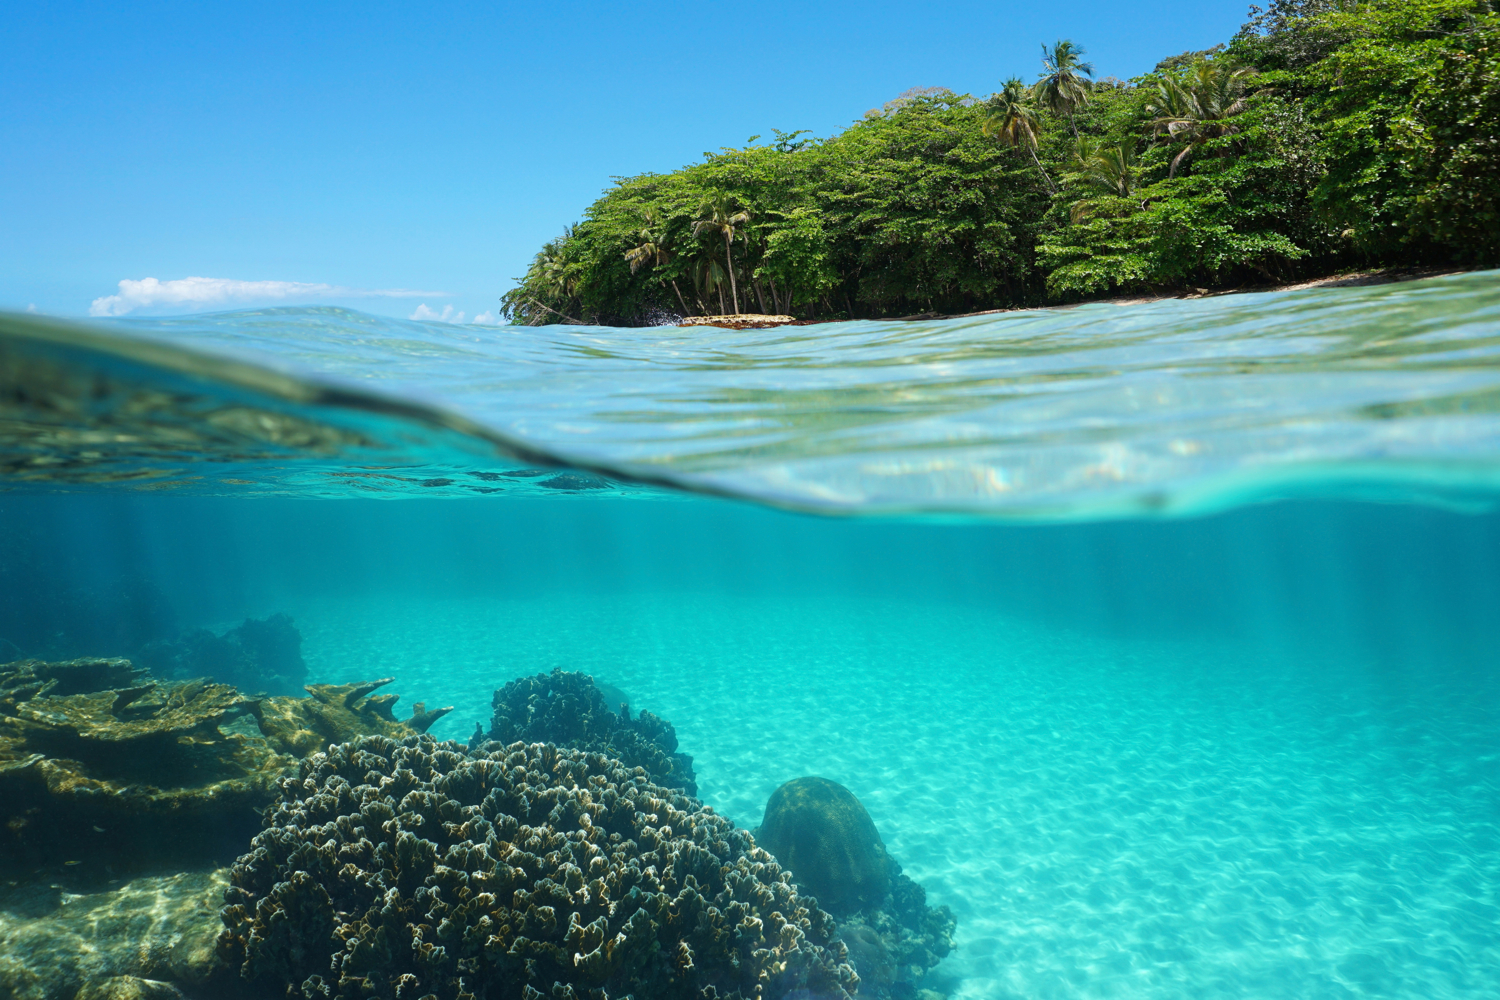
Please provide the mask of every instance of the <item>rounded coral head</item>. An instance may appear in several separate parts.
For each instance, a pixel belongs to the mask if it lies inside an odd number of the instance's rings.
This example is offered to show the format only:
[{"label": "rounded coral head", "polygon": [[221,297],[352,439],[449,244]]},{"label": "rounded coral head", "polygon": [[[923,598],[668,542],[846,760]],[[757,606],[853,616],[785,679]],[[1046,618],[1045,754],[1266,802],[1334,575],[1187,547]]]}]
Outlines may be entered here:
[{"label": "rounded coral head", "polygon": [[889,861],[875,824],[856,796],[841,784],[819,777],[805,777],[786,782],[768,800],[762,826],[754,833],[758,844],[777,858],[803,890],[814,895],[822,908],[838,917],[879,906],[889,889]]}]

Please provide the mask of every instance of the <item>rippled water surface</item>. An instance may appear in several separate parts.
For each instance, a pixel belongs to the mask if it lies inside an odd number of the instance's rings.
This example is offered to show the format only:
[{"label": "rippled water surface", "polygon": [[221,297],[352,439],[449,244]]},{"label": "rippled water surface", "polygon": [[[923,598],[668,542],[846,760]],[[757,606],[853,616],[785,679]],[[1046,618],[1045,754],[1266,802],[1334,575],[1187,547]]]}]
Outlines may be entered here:
[{"label": "rippled water surface", "polygon": [[[190,480],[192,490],[218,490],[238,479],[298,492],[348,492],[348,462],[406,466],[419,484],[460,473],[453,486],[475,488],[473,456],[501,450],[644,482],[661,482],[806,509],[859,512],[941,511],[1053,517],[1217,508],[1268,496],[1336,495],[1464,502],[1493,491],[1500,430],[1500,274],[1482,272],[1393,285],[1239,295],[1128,306],[1105,304],[924,322],[859,322],[736,332],[702,328],[478,328],[388,320],[336,309],[281,309],[169,319],[115,321],[96,335],[6,319],[13,352],[48,345],[53,359],[111,370],[122,400],[172,371],[181,414],[137,398],[129,413],[179,424],[205,417],[213,433],[177,453],[163,440],[155,479],[179,477],[194,460],[263,457],[284,444],[301,466]],[[243,412],[263,408],[286,414],[272,428]],[[344,460],[318,474],[319,459]],[[401,488],[371,478],[358,486]]]},{"label": "rippled water surface", "polygon": [[[78,326],[12,317],[0,320],[0,646],[54,646],[81,614],[139,624],[144,592],[176,628],[219,627],[281,611],[295,618],[313,683],[392,676],[404,700],[456,706],[433,733],[460,740],[489,718],[491,692],[509,679],[558,667],[586,670],[674,722],[706,803],[751,828],[781,782],[813,773],[844,783],[866,804],[893,856],[958,918],[957,947],[925,984],[954,1000],[1064,998],[1492,998],[1500,993],[1500,543],[1499,282],[1485,273],[1397,285],[1006,314],[922,323],[857,323],[760,331],[466,328],[394,321],[335,310],[276,310]],[[133,655],[123,641],[94,639],[93,655]]]}]

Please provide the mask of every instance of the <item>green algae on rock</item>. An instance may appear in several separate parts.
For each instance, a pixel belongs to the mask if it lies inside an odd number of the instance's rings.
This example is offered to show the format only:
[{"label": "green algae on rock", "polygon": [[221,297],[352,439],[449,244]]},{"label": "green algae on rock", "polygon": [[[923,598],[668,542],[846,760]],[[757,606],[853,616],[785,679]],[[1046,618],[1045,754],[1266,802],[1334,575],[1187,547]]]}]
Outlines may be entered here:
[{"label": "green algae on rock", "polygon": [[789,869],[794,881],[839,920],[840,935],[864,984],[862,993],[878,997],[892,996],[897,985],[916,982],[952,950],[955,921],[947,907],[927,907],[925,890],[909,878],[887,852],[875,824],[856,796],[843,786],[821,777],[804,777],[784,783],[770,796],[760,828],[755,831],[756,842]]},{"label": "green algae on rock", "polygon": [[691,755],[677,752],[678,740],[672,723],[644,710],[633,720],[622,692],[583,673],[555,669],[550,673],[515,679],[494,693],[490,739],[505,744],[516,742],[548,742],[563,747],[596,751],[620,760],[628,766],[644,768],[653,782],[696,796],[697,788]]},{"label": "green algae on rock", "polygon": [[315,754],[281,784],[281,799],[266,813],[264,829],[232,870],[219,951],[252,985],[307,998],[419,998],[499,997],[613,1000],[779,1000],[797,991],[846,1000],[859,982],[833,936],[834,920],[798,894],[789,877],[745,832],[696,802],[601,754],[547,744],[486,745],[475,750],[417,735],[398,741],[374,735]]},{"label": "green algae on rock", "polygon": [[204,987],[219,968],[215,943],[222,926],[218,916],[227,882],[227,870],[144,877],[102,892],[49,894],[47,900],[0,899],[0,995],[15,1000],[152,1000],[183,997],[182,989]]},{"label": "green algae on rock", "polygon": [[187,867],[236,856],[260,826],[260,810],[274,798],[278,780],[312,749],[369,732],[400,736],[423,730],[442,713],[426,713],[420,703],[410,723],[396,722],[389,709],[396,697],[365,698],[379,683],[310,689],[312,698],[252,698],[227,685],[197,680],[166,683],[125,659],[88,659],[54,663],[31,660],[0,665],[0,866],[25,872],[71,862],[85,867],[75,874],[114,875],[161,863]]}]

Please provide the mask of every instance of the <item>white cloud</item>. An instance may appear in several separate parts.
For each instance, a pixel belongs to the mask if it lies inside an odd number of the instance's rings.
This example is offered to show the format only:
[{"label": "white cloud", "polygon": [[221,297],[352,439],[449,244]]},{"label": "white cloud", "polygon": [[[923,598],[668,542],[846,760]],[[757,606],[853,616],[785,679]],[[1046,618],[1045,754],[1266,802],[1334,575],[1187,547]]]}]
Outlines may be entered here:
[{"label": "white cloud", "polygon": [[477,325],[503,325],[502,320],[494,313],[488,311],[475,315],[471,322]]},{"label": "white cloud", "polygon": [[247,281],[217,278],[193,277],[163,281],[150,277],[140,280],[124,279],[118,282],[119,293],[95,299],[89,309],[90,316],[120,316],[139,308],[156,306],[211,305],[237,301],[294,298],[303,299],[442,296],[446,293],[403,289],[357,289],[318,283],[275,281]]},{"label": "white cloud", "polygon": [[412,320],[433,321],[461,324],[465,322],[466,314],[462,311],[456,311],[451,304],[445,304],[440,312],[429,307],[425,303],[421,303],[408,318]]},{"label": "white cloud", "polygon": [[38,313],[38,307],[33,303],[27,306],[26,311],[28,313],[34,314]]}]

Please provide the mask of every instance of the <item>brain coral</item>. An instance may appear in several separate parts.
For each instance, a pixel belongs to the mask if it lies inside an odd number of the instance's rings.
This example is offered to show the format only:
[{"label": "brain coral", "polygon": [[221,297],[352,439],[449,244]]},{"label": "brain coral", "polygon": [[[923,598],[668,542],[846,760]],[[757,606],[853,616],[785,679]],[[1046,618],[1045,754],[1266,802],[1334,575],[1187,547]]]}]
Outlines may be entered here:
[{"label": "brain coral", "polygon": [[756,841],[788,868],[797,885],[839,918],[839,933],[862,980],[862,995],[881,997],[901,995],[952,950],[955,921],[948,907],[929,908],[924,889],[902,873],[901,866],[887,853],[872,819],[854,794],[837,783],[818,777],[803,777],[780,786],[768,802],[763,823],[755,833]]},{"label": "brain coral", "polygon": [[265,827],[231,873],[220,953],[250,983],[289,997],[575,1000],[730,1000],[775,1000],[800,989],[834,1000],[846,1000],[858,981],[832,938],[833,919],[799,897],[786,872],[723,817],[600,754],[539,744],[474,749],[417,735],[397,741],[376,735],[336,746],[305,761],[265,816]]},{"label": "brain coral", "polygon": [[785,783],[775,791],[768,802],[761,827],[756,832],[756,841],[794,872],[798,882],[830,912],[841,916],[879,904],[889,890],[888,857],[877,829],[861,802],[846,788],[823,777],[804,777]]},{"label": "brain coral", "polygon": [[541,674],[513,680],[494,693],[491,739],[507,745],[513,742],[549,742],[564,747],[597,751],[622,761],[630,767],[644,767],[653,782],[694,795],[697,789],[691,756],[677,752],[678,742],[673,724],[645,710],[632,720],[627,704],[609,702],[605,690],[620,698],[619,690],[597,683],[587,674],[554,669],[550,674]]}]

